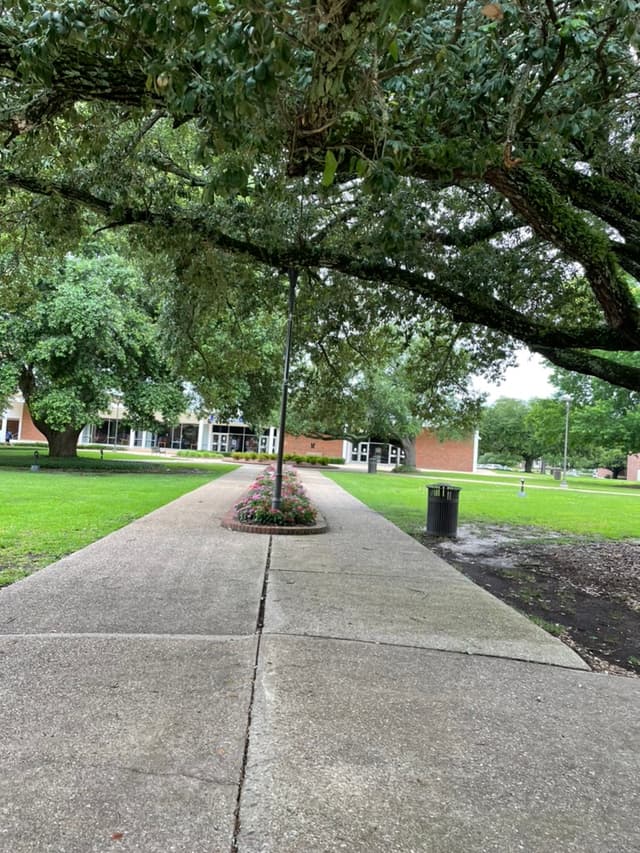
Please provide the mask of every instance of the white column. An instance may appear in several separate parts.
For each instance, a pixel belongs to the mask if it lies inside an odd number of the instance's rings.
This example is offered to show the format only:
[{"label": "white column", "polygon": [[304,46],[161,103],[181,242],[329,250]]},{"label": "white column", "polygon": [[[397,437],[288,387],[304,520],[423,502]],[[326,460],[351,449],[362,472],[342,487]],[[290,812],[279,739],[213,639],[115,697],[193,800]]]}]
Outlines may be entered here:
[{"label": "white column", "polygon": [[2,416],[0,432],[0,441],[4,442],[6,439],[6,434],[8,419],[4,413]]},{"label": "white column", "polygon": [[351,462],[352,444],[350,441],[345,439],[344,441],[343,439],[342,455],[346,462]]},{"label": "white column", "polygon": [[200,420],[198,423],[197,450],[208,450],[207,441],[207,432],[208,422],[205,420]]}]

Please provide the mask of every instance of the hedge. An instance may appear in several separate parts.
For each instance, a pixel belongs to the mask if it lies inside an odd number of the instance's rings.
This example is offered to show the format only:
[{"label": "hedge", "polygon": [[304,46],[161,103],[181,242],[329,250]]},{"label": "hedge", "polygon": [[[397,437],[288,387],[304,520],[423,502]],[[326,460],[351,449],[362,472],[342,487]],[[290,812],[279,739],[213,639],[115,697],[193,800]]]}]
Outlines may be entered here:
[{"label": "hedge", "polygon": [[[344,464],[345,460],[341,457],[332,457],[320,456],[316,454],[307,455],[291,454],[284,454],[284,461],[292,463],[326,466],[330,464]],[[231,458],[239,460],[264,462],[277,460],[277,454],[252,452],[231,452]]]}]

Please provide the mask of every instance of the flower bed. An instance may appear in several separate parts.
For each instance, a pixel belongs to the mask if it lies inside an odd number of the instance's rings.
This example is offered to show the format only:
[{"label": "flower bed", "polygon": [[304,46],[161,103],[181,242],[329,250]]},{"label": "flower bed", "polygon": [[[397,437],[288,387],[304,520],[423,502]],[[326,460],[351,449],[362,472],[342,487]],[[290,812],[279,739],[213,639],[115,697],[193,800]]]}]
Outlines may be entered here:
[{"label": "flower bed", "polygon": [[244,523],[262,525],[295,526],[293,525],[311,526],[317,522],[317,514],[298,479],[295,471],[290,468],[283,468],[281,509],[275,510],[271,507],[275,484],[275,467],[271,466],[258,477],[247,493],[234,507],[235,518]]}]

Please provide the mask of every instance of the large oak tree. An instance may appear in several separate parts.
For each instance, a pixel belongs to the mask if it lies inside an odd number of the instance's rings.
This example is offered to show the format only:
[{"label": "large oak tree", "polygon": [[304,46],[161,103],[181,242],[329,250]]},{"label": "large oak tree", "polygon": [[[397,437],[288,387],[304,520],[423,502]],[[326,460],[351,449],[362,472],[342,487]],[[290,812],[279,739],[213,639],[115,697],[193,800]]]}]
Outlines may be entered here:
[{"label": "large oak tree", "polygon": [[141,429],[154,429],[158,413],[169,423],[174,423],[188,404],[188,397],[164,355],[157,330],[156,312],[146,296],[140,272],[113,253],[94,253],[81,257],[68,256],[36,282],[29,305],[24,302],[13,312],[0,312],[0,402],[20,390],[36,426],[45,435],[51,457],[75,457],[79,434],[86,425],[100,423],[116,394],[123,404],[128,424]]},{"label": "large oak tree", "polygon": [[[3,134],[0,180],[14,266],[2,263],[6,281],[15,281],[41,243],[70,240],[91,214],[97,227],[119,227],[162,256],[196,258],[203,252],[230,254],[280,270],[290,267],[329,270],[361,281],[377,298],[406,292],[419,305],[436,302],[457,322],[478,324],[520,341],[558,365],[639,390],[640,369],[620,355],[640,349],[638,281],[640,274],[640,159],[637,140],[639,69],[637,58],[639,3],[538,0],[433,3],[408,0],[310,0],[235,2],[76,0],[42,3],[21,0],[0,14],[0,124]],[[319,292],[328,277],[317,276]]]}]

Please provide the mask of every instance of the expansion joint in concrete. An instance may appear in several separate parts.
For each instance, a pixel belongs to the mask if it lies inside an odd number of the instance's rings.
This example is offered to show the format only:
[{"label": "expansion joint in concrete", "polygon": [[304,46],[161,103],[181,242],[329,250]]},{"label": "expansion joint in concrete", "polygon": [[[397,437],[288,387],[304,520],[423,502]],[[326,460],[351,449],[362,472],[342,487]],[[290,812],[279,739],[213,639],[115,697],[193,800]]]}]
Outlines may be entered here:
[{"label": "expansion joint in concrete", "polygon": [[256,627],[256,634],[257,638],[254,664],[253,668],[245,734],[243,758],[237,792],[236,804],[234,812],[234,828],[231,846],[231,853],[238,853],[238,844],[241,825],[240,809],[248,759],[256,681],[261,649],[261,643],[264,624],[273,539],[269,535],[269,540]]}]

